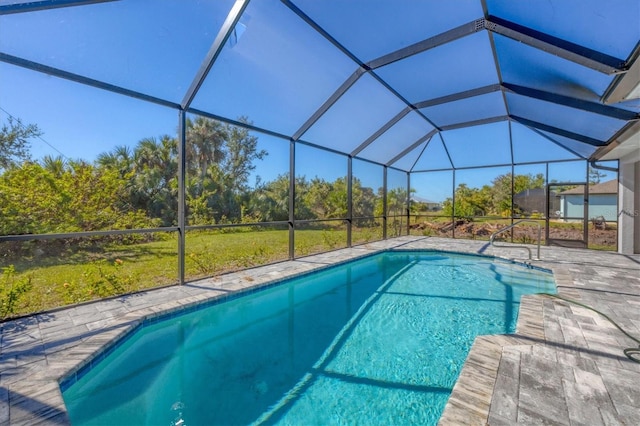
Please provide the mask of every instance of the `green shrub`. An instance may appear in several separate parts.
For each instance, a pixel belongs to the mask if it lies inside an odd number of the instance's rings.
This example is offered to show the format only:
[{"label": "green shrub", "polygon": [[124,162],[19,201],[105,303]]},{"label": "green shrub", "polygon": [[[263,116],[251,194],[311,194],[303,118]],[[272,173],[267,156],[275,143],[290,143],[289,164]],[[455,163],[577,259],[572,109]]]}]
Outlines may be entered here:
[{"label": "green shrub", "polygon": [[10,266],[2,268],[2,285],[0,288],[0,319],[4,319],[13,315],[16,311],[16,309],[23,297],[32,287],[32,276],[28,275],[24,276],[19,279],[15,277],[15,269],[13,265],[8,265]]}]

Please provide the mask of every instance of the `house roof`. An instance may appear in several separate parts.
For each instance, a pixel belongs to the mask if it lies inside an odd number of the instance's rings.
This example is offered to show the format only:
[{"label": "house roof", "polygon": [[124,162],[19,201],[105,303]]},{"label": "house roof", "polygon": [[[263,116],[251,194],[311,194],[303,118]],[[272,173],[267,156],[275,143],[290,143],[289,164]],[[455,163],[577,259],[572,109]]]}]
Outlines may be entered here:
[{"label": "house roof", "polygon": [[428,204],[441,204],[440,202],[434,201],[424,198],[416,196],[411,196],[411,200],[415,202],[423,203]]},{"label": "house roof", "polygon": [[[618,182],[617,178],[612,180],[596,184],[589,186],[589,194],[617,194],[618,190]],[[557,195],[583,194],[583,186],[579,186],[562,192]]]},{"label": "house roof", "polygon": [[[442,170],[591,158],[597,149],[614,145],[640,118],[640,102],[618,94],[618,88],[633,87],[639,78],[634,71],[640,51],[640,1],[550,0],[535,3],[504,0],[407,1],[225,0],[204,2],[164,1],[55,0],[41,1],[5,0],[0,7],[0,71],[3,84],[29,90],[28,78],[14,77],[16,67],[94,87],[174,109],[242,125],[242,116],[250,121],[253,130],[406,171]],[[48,96],[47,91],[38,91],[37,99]],[[52,92],[50,105],[59,103]]]}]

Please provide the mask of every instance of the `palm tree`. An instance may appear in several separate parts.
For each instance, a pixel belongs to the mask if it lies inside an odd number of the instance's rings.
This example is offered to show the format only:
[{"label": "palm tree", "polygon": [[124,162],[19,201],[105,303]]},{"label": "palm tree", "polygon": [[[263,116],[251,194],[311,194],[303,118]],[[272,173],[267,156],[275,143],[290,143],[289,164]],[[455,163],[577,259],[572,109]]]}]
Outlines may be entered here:
[{"label": "palm tree", "polygon": [[[268,153],[264,150],[258,150],[258,138],[250,133],[248,129],[226,124],[224,127],[227,136],[226,143],[226,157],[221,167],[229,177],[232,190],[237,193],[241,193],[247,191],[247,182],[251,173],[256,167],[253,160],[262,160]],[[251,123],[244,117],[240,117],[239,121],[249,124]]]},{"label": "palm tree", "polygon": [[45,155],[42,159],[42,167],[46,170],[53,174],[56,178],[60,178],[67,169],[68,164],[66,160],[61,155],[53,157],[49,155]]},{"label": "palm tree", "polygon": [[133,161],[134,165],[131,188],[134,205],[138,206],[149,213],[153,217],[161,218],[166,226],[175,222],[177,217],[177,140],[165,134],[159,141],[155,138],[146,138],[141,140],[136,147],[133,154]]},{"label": "palm tree", "polygon": [[211,164],[218,164],[222,162],[226,155],[224,147],[227,136],[224,128],[220,122],[203,117],[197,117],[195,121],[187,120],[187,124],[186,139],[187,143],[186,150],[186,159],[189,170],[199,174],[201,182],[203,180]]},{"label": "palm tree", "polygon": [[96,159],[96,163],[99,167],[103,167],[118,170],[121,176],[124,177],[133,171],[133,151],[127,146],[121,145],[115,147],[112,151],[100,154]]}]

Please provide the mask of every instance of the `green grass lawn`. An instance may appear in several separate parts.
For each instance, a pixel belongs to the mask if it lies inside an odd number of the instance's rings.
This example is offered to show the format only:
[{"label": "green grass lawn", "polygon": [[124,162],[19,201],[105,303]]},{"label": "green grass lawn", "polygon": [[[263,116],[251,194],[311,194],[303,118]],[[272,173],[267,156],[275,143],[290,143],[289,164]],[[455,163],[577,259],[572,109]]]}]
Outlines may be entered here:
[{"label": "green grass lawn", "polygon": [[[106,297],[178,283],[178,242],[176,233],[154,234],[152,241],[132,244],[89,244],[78,239],[44,250],[37,246],[13,256],[0,244],[0,267],[4,272],[0,278],[0,318],[16,316]],[[186,240],[185,277],[187,281],[208,277],[288,259],[288,229],[255,230],[252,226],[210,231],[191,230],[187,232]],[[295,231],[295,257],[346,247],[346,228],[341,221],[319,225],[308,225]],[[354,227],[351,240],[354,245],[382,239],[382,226],[368,224],[372,226]],[[388,223],[388,237],[406,233],[406,221],[396,220]],[[551,223],[555,229],[575,228],[578,224],[564,223]],[[509,219],[486,219],[486,222],[505,224],[511,223]],[[426,235],[424,230],[412,231],[413,235]],[[594,245],[590,248],[605,249],[612,247]],[[481,223],[485,220],[478,220],[473,223]],[[426,220],[418,217],[417,222]],[[521,226],[535,226],[530,223]],[[411,223],[416,223],[412,215]]]},{"label": "green grass lawn", "polygon": [[[26,314],[105,297],[173,284],[178,282],[178,247],[177,234],[165,234],[154,241],[136,244],[107,244],[85,248],[71,245],[65,249],[45,254],[39,249],[34,249],[31,256],[2,257],[1,266],[5,272],[0,278],[0,317],[9,317]],[[288,230],[253,230],[249,227],[210,231],[187,231],[186,248],[185,277],[187,281],[266,264],[288,259]],[[325,227],[297,230],[295,234],[295,257],[346,247],[346,227]],[[382,239],[382,231],[378,228],[355,228],[352,237],[354,244]],[[28,288],[14,301],[16,289]],[[11,264],[16,271],[8,269]]]}]

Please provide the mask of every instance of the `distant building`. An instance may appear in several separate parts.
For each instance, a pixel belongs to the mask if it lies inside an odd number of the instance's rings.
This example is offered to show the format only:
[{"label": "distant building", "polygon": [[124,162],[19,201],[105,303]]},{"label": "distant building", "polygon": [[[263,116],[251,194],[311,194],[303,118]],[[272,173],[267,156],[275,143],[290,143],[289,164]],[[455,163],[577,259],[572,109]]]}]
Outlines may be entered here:
[{"label": "distant building", "polygon": [[410,198],[412,202],[419,203],[425,205],[426,209],[429,211],[438,211],[442,209],[442,204],[439,202],[432,201],[427,199],[415,196],[414,196]]},{"label": "distant building", "polygon": [[[589,201],[588,220],[602,216],[607,221],[617,221],[617,203],[618,181],[615,179],[609,181],[589,186]],[[560,218],[567,220],[573,220],[570,218],[582,218],[584,215],[584,186],[580,186],[558,193],[560,201]]]}]

